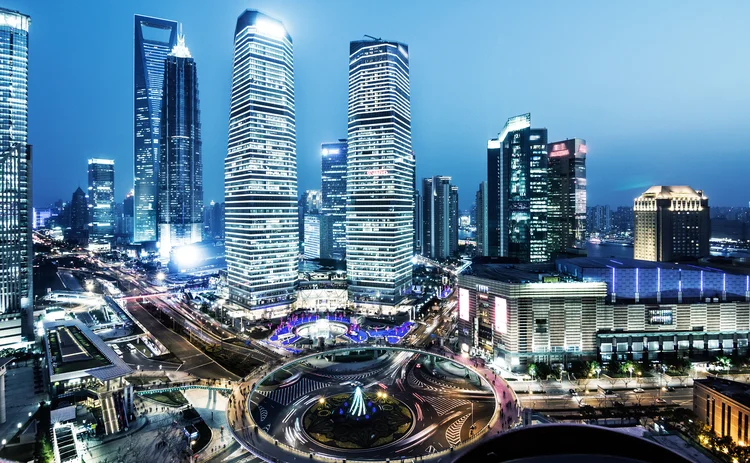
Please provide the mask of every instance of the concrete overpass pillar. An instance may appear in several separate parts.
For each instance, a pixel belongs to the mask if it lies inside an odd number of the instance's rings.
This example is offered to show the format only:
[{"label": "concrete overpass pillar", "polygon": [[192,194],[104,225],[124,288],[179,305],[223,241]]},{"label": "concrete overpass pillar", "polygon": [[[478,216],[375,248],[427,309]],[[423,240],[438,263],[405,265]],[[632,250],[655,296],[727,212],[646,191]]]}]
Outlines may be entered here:
[{"label": "concrete overpass pillar", "polygon": [[0,423],[5,423],[7,418],[6,415],[5,392],[5,379],[6,369],[4,365],[0,370]]}]

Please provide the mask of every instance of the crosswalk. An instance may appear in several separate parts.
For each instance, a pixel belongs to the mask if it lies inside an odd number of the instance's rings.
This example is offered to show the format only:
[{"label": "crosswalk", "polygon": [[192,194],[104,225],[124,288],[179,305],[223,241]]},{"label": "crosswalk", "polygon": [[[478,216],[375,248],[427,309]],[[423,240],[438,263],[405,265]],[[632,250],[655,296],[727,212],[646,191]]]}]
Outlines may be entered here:
[{"label": "crosswalk", "polygon": [[455,408],[469,404],[469,401],[465,400],[441,397],[425,396],[425,400],[433,407],[439,416],[443,416]]},{"label": "crosswalk", "polygon": [[454,422],[447,428],[446,433],[446,439],[450,446],[455,447],[461,443],[461,430],[465,422],[466,422],[470,415],[466,414]]},{"label": "crosswalk", "polygon": [[313,380],[306,378],[302,378],[302,379],[289,386],[275,389],[273,390],[258,390],[257,392],[274,401],[282,405],[287,405],[295,401],[301,397],[317,390],[328,386],[328,383]]}]

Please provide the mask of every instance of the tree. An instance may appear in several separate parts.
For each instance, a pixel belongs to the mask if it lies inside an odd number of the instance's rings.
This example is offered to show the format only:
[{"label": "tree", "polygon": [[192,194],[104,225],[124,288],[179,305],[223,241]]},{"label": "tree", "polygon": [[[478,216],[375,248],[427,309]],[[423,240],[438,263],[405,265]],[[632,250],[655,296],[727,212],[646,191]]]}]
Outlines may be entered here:
[{"label": "tree", "polygon": [[40,458],[41,462],[46,463],[52,463],[54,460],[54,452],[51,444],[46,434],[41,440],[39,444],[40,444]]},{"label": "tree", "polygon": [[542,362],[536,364],[536,370],[538,375],[540,379],[546,380],[548,377],[552,372],[552,370],[549,364]]},{"label": "tree", "polygon": [[533,380],[537,375],[537,368],[536,364],[530,364],[528,368],[528,373],[532,378]]},{"label": "tree", "polygon": [[621,365],[619,361],[615,359],[611,359],[607,366],[607,370],[609,374],[613,375],[617,375],[621,370]]}]

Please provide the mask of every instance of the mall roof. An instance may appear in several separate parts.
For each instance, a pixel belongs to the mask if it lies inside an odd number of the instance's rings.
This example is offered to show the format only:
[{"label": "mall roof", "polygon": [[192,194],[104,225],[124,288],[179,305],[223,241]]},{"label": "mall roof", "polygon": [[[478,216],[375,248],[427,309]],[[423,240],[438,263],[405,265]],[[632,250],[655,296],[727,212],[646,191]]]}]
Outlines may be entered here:
[{"label": "mall roof", "polygon": [[727,266],[720,263],[704,263],[700,262],[688,263],[657,262],[624,258],[592,257],[579,257],[567,259],[557,259],[557,265],[566,264],[576,266],[582,268],[589,268],[642,269],[651,269],[660,268],[664,270],[700,271],[709,272],[725,273],[746,275],[750,273],[750,268],[735,266]]},{"label": "mall roof", "polygon": [[695,380],[695,383],[704,386],[725,396],[745,406],[750,407],[750,385],[730,380],[711,377],[707,377],[707,378]]},{"label": "mall roof", "polygon": [[540,282],[543,276],[555,273],[555,267],[551,264],[528,264],[506,263],[488,263],[474,262],[462,272],[462,275],[472,276],[510,283],[521,283]]},{"label": "mall roof", "polygon": [[116,379],[129,374],[133,371],[99,336],[94,333],[84,324],[76,319],[74,320],[63,320],[48,322],[44,322],[44,327],[45,333],[53,329],[74,326],[78,328],[83,334],[93,345],[111,364],[85,370],[76,370],[63,373],[55,374],[53,369],[52,362],[48,362],[50,373],[50,378],[52,382],[77,378],[87,375],[92,376],[102,381]]}]

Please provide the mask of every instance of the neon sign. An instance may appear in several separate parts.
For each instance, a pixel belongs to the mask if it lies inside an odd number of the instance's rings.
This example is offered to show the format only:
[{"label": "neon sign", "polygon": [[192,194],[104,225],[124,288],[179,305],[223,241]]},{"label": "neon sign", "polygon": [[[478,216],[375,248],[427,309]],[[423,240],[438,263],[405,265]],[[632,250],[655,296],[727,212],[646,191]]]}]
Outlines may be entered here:
[{"label": "neon sign", "polygon": [[561,150],[558,150],[552,151],[549,153],[549,157],[555,157],[566,156],[570,154],[569,150],[565,149]]},{"label": "neon sign", "polygon": [[579,144],[578,152],[583,154],[587,154],[587,145],[583,144],[582,144],[580,146]]},{"label": "neon sign", "polygon": [[388,174],[388,171],[386,170],[368,170],[367,173],[367,175],[372,176],[383,176]]},{"label": "neon sign", "polygon": [[501,333],[507,333],[507,300],[503,298],[499,297],[495,297],[495,330]]},{"label": "neon sign", "polygon": [[469,292],[467,289],[461,288],[459,290],[459,315],[460,319],[465,321],[469,321],[470,317],[469,302]]}]

